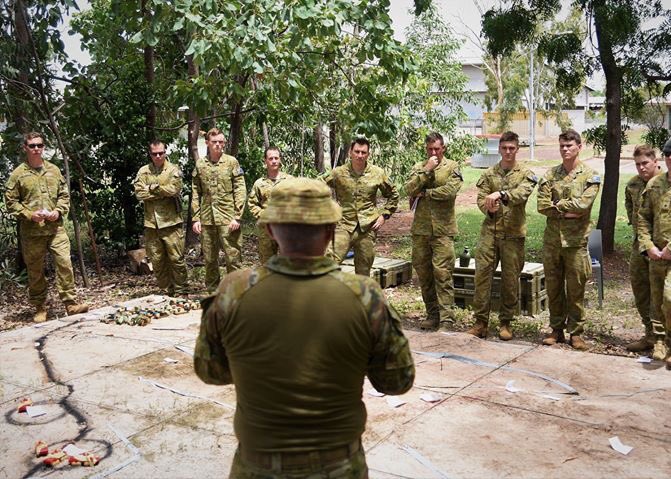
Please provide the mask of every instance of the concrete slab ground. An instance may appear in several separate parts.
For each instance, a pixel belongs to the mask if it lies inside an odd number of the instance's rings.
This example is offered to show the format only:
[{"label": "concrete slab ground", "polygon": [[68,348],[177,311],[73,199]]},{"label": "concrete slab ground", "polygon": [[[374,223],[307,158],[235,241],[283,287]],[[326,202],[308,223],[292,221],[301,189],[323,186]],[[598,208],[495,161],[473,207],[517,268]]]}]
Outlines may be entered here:
[{"label": "concrete slab ground", "polygon": [[[415,387],[400,398],[406,403],[394,408],[385,397],[374,397],[366,380],[363,395],[369,418],[363,439],[372,478],[589,477],[595,478],[642,477],[658,478],[671,476],[671,374],[660,363],[642,364],[633,359],[576,352],[522,342],[483,341],[460,333],[427,333],[408,331],[417,367]],[[5,414],[0,434],[0,478],[40,477],[61,478],[105,477],[124,478],[156,477],[171,478],[226,477],[236,446],[232,423],[235,406],[235,388],[203,385],[193,372],[192,353],[199,324],[200,311],[159,319],[144,327],[99,323],[103,310],[2,333],[0,339],[0,400]],[[64,466],[47,470],[32,452],[37,439],[56,447],[72,442],[103,457],[95,468]],[[19,401],[28,396],[47,413],[34,419],[16,411]],[[608,442],[614,435],[634,449],[627,455],[617,453]],[[420,397],[430,392],[438,396],[437,402],[426,402]],[[160,302],[162,298],[148,297],[134,302]]]}]

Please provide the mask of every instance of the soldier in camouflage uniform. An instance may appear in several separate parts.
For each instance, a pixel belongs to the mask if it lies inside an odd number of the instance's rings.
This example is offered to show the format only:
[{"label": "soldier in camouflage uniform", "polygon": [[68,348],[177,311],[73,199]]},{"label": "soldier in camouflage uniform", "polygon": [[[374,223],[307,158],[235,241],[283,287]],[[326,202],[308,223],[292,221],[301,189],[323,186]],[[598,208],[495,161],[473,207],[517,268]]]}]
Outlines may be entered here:
[{"label": "soldier in camouflage uniform", "polygon": [[584,315],[584,296],[586,283],[591,274],[591,262],[587,248],[588,238],[591,227],[590,216],[593,203],[598,193],[601,181],[600,177],[596,172],[580,161],[578,157],[582,146],[580,134],[570,129],[559,135],[560,153],[562,157],[562,164],[550,169],[539,183],[537,207],[539,212],[547,217],[543,243],[543,260],[552,332],[543,340],[543,344],[552,345],[565,340],[564,333],[565,328],[570,335],[569,343],[574,349],[583,350],[589,348],[582,338]]},{"label": "soldier in camouflage uniform", "polygon": [[[369,277],[375,255],[375,242],[377,232],[397,209],[398,201],[398,192],[382,168],[369,163],[370,143],[366,138],[357,138],[350,146],[350,161],[343,165],[336,167],[322,178],[335,192],[336,199],[343,209],[343,216],[336,229],[333,251],[329,254],[337,263],[341,263],[352,246],[354,250],[354,259],[355,273]],[[381,207],[377,208],[377,196],[378,190],[385,201]]]},{"label": "soldier in camouflage uniform", "polygon": [[219,251],[223,250],[225,257],[227,273],[241,268],[241,231],[240,224],[246,201],[246,187],[243,171],[235,157],[223,154],[225,138],[220,130],[213,128],[206,133],[206,141],[208,153],[206,158],[197,160],[192,179],[192,196],[193,232],[199,235],[202,233],[201,243],[205,264],[205,283],[209,292],[215,291],[221,277],[219,267]]},{"label": "soldier in camouflage uniform", "polygon": [[633,242],[629,265],[630,279],[636,306],[645,328],[645,335],[637,341],[631,343],[626,346],[629,351],[638,352],[650,349],[654,346],[655,338],[652,330],[651,313],[651,301],[649,273],[649,258],[639,252],[639,244],[637,232],[637,221],[641,195],[649,180],[661,171],[657,161],[655,150],[647,145],[636,146],[634,153],[634,159],[638,174],[627,183],[625,191],[625,204],[629,223],[633,229]]},{"label": "soldier in camouflage uniform", "polygon": [[148,145],[151,163],[140,167],[133,184],[136,198],[144,204],[144,221],[145,243],[147,254],[151,261],[159,288],[166,290],[170,296],[177,294],[183,296],[187,295],[187,271],[184,255],[184,234],[182,226],[181,205],[182,174],[179,168],[165,159],[165,144],[157,140]]},{"label": "soldier in camouflage uniform", "polygon": [[18,166],[11,174],[6,184],[5,203],[10,214],[19,222],[21,251],[27,268],[29,302],[36,307],[34,322],[44,322],[47,318],[46,300],[47,296],[47,284],[44,272],[44,263],[47,251],[51,253],[56,270],[56,285],[60,299],[64,302],[68,316],[88,311],[88,306],[84,304],[77,304],[74,276],[70,256],[70,242],[63,225],[63,217],[67,215],[70,207],[69,191],[65,180],[57,166],[42,158],[44,146],[43,136],[35,131],[24,135],[23,149],[26,155],[26,161]]},{"label": "soldier in camouflage uniform", "polygon": [[491,304],[493,277],[499,261],[501,262],[501,304],[499,312],[500,329],[498,338],[509,341],[513,337],[511,323],[519,308],[519,277],[524,265],[526,226],[526,204],[538,181],[536,175],[530,170],[516,161],[516,155],[519,149],[519,138],[516,133],[508,131],[502,134],[499,143],[499,152],[502,158],[500,162],[483,173],[477,183],[478,192],[477,203],[479,208],[485,216],[476,252],[475,291],[473,308],[476,324],[467,332],[477,337],[486,338]]},{"label": "soldier in camouflage uniform", "polygon": [[[278,148],[272,146],[265,149],[264,160],[267,173],[265,177],[257,179],[253,185],[247,200],[248,209],[257,221],[261,213],[267,204],[272,188],[284,180],[292,176],[280,171],[281,161],[280,152]],[[269,235],[266,230],[264,225],[257,225],[258,250],[261,263],[264,264],[269,258],[277,253],[278,249],[277,244]]]},{"label": "soldier in camouflage uniform", "polygon": [[652,311],[650,316],[652,331],[655,341],[653,348],[653,360],[666,360],[666,367],[671,370],[671,356],[669,356],[667,340],[671,334],[671,248],[670,244],[671,234],[671,139],[664,145],[663,152],[667,168],[667,173],[658,175],[649,180],[642,194],[637,221],[637,228],[640,253],[646,255],[649,259],[651,305]]},{"label": "soldier in camouflage uniform", "polygon": [[410,178],[405,187],[414,211],[414,217],[411,229],[412,239],[412,263],[418,277],[428,317],[419,324],[424,329],[436,329],[440,321],[453,322],[454,289],[453,284],[453,275],[455,258],[454,247],[454,237],[457,233],[455,210],[456,195],[464,182],[457,162],[444,158],[445,147],[443,137],[438,133],[433,132],[426,137],[425,142],[427,161],[415,164],[412,169]]},{"label": "soldier in camouflage uniform", "polygon": [[322,181],[292,177],[273,188],[267,209],[261,213],[260,222],[266,224],[279,245],[279,253],[261,267],[238,271],[224,278],[215,295],[203,300],[203,315],[194,358],[196,374],[208,384],[234,384],[238,403],[234,424],[238,443],[229,478],[303,477],[354,478],[369,477],[360,438],[365,428],[366,410],[361,397],[365,375],[377,390],[389,394],[402,394],[412,387],[415,370],[408,342],[402,331],[399,316],[387,302],[381,289],[371,278],[341,272],[336,263],[323,256],[341,216],[341,208],[332,200],[330,190]]}]

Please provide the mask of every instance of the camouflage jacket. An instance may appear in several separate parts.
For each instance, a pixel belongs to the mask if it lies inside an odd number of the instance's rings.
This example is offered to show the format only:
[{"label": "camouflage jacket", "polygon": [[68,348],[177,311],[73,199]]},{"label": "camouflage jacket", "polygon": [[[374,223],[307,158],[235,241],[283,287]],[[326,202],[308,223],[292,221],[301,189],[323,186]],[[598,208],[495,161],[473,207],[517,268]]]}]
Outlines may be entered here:
[{"label": "camouflage jacket", "polygon": [[671,185],[669,181],[668,174],[659,174],[648,181],[646,186],[642,193],[637,220],[637,229],[639,245],[639,252],[643,253],[655,246],[661,250],[668,244],[671,239]]},{"label": "camouflage jacket", "polygon": [[[489,168],[482,174],[477,183],[478,194],[477,199],[478,208],[486,215],[481,230],[481,234],[495,233],[497,237],[506,238],[524,238],[526,234],[526,204],[538,181],[536,175],[529,169],[517,162],[511,170],[507,171],[502,168],[500,163]],[[500,209],[495,213],[489,213],[485,207],[485,197],[496,191],[505,191],[505,199],[500,200]]]},{"label": "camouflage jacket", "polygon": [[271,179],[267,177],[263,177],[256,180],[253,185],[247,200],[248,209],[253,216],[257,219],[267,204],[272,188],[283,180],[293,176],[283,172],[279,172],[277,178]]},{"label": "camouflage jacket", "polygon": [[235,431],[240,443],[252,450],[311,450],[338,446],[359,438],[364,429],[366,414],[362,399],[363,379],[366,374],[376,389],[387,394],[401,394],[412,387],[415,372],[409,344],[402,331],[399,316],[388,303],[378,285],[369,278],[341,272],[335,262],[323,257],[296,260],[274,255],[263,267],[236,271],[226,276],[217,289],[217,294],[204,300],[200,333],[197,340],[194,358],[195,372],[205,383],[228,384],[235,380],[237,403],[246,405],[236,409]]},{"label": "camouflage jacket", "polygon": [[[47,160],[43,160],[43,167],[37,169],[33,168],[26,162],[21,163],[11,174],[6,184],[5,203],[10,214],[19,222],[22,236],[36,236],[55,235],[58,227],[63,225],[63,218],[68,214],[70,205],[70,197],[66,182],[58,167]],[[45,209],[49,211],[58,211],[60,215],[58,220],[53,222],[45,221],[38,223],[31,221],[32,214],[41,209]]]},{"label": "camouflage jacket", "polygon": [[411,205],[415,210],[411,233],[417,235],[440,236],[453,236],[457,234],[457,227],[455,213],[455,202],[457,194],[463,183],[463,178],[460,172],[458,163],[448,159],[443,159],[439,165],[432,171],[428,173],[424,171],[425,162],[415,164],[412,169],[410,178],[405,186]]},{"label": "camouflage jacket", "polygon": [[[549,170],[539,183],[537,207],[539,212],[548,217],[543,240],[562,247],[571,247],[586,246],[591,224],[590,216],[593,203],[598,193],[601,181],[600,176],[592,169],[578,160],[577,166],[568,174],[561,164]],[[581,214],[579,218],[565,218],[566,213]]]},{"label": "camouflage jacket", "polygon": [[144,227],[156,229],[163,228],[182,223],[180,195],[182,188],[182,174],[178,166],[166,161],[159,170],[153,163],[142,166],[139,170],[133,182],[135,194],[138,200],[144,202]]},{"label": "camouflage jacket", "polygon": [[[336,199],[341,206],[343,215],[339,225],[352,234],[358,224],[364,233],[382,215],[388,216],[394,213],[397,209],[399,197],[398,192],[383,169],[368,162],[363,172],[359,176],[354,170],[350,160],[344,165],[338,166],[321,178],[334,190]],[[378,190],[386,201],[379,209],[377,205],[377,194]]]},{"label": "camouflage jacket", "polygon": [[234,157],[223,154],[217,163],[213,162],[208,158],[199,159],[196,163],[192,180],[192,211],[194,223],[199,221],[204,225],[217,225],[222,226],[227,225],[234,219],[239,221],[242,217],[246,201],[246,186],[242,168]]},{"label": "camouflage jacket", "polygon": [[642,194],[647,184],[641,177],[637,175],[631,178],[628,182],[625,188],[625,206],[627,214],[628,222],[632,227],[633,231],[633,238],[635,245],[638,241],[638,234],[637,227],[639,206],[640,208]]}]

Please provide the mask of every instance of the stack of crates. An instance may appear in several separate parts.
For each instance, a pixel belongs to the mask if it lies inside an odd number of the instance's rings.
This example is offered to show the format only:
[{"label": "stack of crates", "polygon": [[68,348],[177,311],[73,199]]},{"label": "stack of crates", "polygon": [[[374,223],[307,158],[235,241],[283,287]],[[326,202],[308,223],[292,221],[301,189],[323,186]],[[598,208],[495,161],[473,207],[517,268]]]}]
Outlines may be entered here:
[{"label": "stack of crates", "polygon": [[[382,288],[394,287],[410,281],[412,274],[412,267],[410,261],[388,258],[376,257],[371,270],[371,276],[379,283]],[[354,273],[354,265],[353,258],[348,258],[343,261],[341,265],[341,271]]]},{"label": "stack of crates", "polygon": [[[538,263],[526,263],[520,276],[520,289],[519,308],[516,314],[534,316],[547,309],[547,293],[545,287],[545,278],[543,265]],[[471,259],[468,267],[461,267],[457,259],[453,276],[455,295],[455,306],[466,309],[473,306],[473,302],[475,291],[475,260]],[[500,307],[501,287],[501,270],[499,265],[494,275],[491,294],[491,311],[498,311]]]}]

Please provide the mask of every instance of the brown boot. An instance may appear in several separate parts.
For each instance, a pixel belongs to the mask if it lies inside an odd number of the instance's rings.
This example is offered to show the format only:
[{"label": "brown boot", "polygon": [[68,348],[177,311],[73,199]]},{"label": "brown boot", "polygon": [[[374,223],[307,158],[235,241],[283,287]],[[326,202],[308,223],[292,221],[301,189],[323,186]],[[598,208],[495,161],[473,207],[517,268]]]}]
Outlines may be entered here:
[{"label": "brown boot", "polygon": [[74,302],[70,302],[66,303],[66,311],[69,316],[78,314],[88,312],[89,308],[89,306],[88,305],[83,303],[79,304]]},{"label": "brown boot", "polygon": [[513,334],[510,323],[506,322],[505,323],[501,323],[499,331],[499,338],[504,341],[508,341],[512,339],[513,339]]},{"label": "brown boot", "polygon": [[666,362],[665,360],[667,370],[671,370],[671,355],[670,355],[666,358]]},{"label": "brown boot", "polygon": [[36,311],[32,320],[36,323],[41,323],[46,321],[47,317],[47,310],[45,306],[43,305],[40,305],[36,306]]},{"label": "brown boot", "polygon": [[478,320],[470,329],[465,332],[478,338],[484,339],[487,337],[488,329],[488,325],[483,322]]},{"label": "brown boot", "polygon": [[565,342],[564,332],[563,329],[552,329],[552,332],[543,339],[542,344],[545,345],[552,345]]},{"label": "brown boot", "polygon": [[424,320],[422,320],[419,324],[420,328],[424,330],[434,330],[438,329],[439,323],[439,318],[428,318]]},{"label": "brown boot", "polygon": [[589,347],[587,343],[578,335],[571,335],[570,338],[570,344],[574,349],[582,351],[589,349]]},{"label": "brown boot", "polygon": [[655,340],[654,336],[645,335],[638,340],[630,343],[626,345],[626,350],[633,352],[640,352],[647,351],[653,348],[654,344],[655,344]]},{"label": "brown boot", "polygon": [[668,351],[664,339],[657,338],[653,350],[652,359],[661,361],[665,361]]}]

